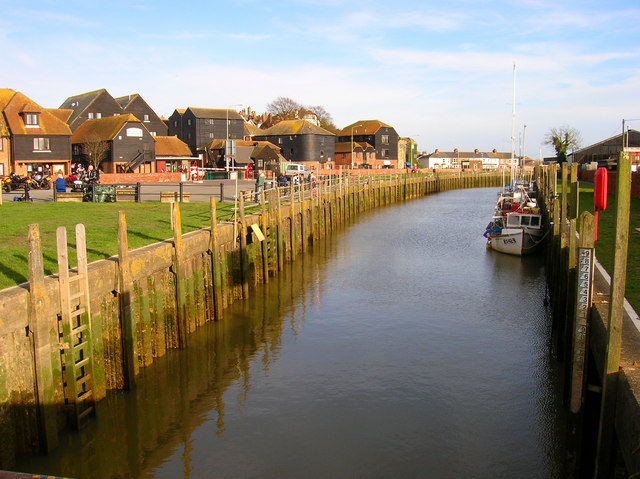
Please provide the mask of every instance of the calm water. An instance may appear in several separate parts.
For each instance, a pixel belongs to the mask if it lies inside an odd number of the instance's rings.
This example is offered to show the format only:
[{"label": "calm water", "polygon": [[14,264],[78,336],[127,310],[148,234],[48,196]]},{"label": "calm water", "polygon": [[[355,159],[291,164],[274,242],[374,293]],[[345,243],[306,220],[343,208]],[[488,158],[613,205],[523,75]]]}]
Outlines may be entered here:
[{"label": "calm water", "polygon": [[227,310],[224,321],[202,328],[193,337],[191,350],[172,352],[143,373],[137,391],[115,393],[99,405],[98,419],[83,432],[63,439],[60,452],[47,457],[25,458],[18,469],[73,477],[220,478],[424,478],[560,477],[564,446],[557,372],[548,352],[550,320],[543,302],[545,285],[541,258],[514,258],[486,251],[482,235],[495,199],[495,188],[448,192],[372,212],[321,245],[306,259],[287,266],[285,274],[252,292],[252,299]]}]

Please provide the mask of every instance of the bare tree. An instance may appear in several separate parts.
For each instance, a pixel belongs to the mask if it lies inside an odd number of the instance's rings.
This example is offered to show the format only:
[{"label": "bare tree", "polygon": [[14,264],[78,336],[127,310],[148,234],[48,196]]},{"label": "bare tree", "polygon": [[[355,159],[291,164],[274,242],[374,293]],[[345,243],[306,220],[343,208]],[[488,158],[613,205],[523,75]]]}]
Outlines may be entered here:
[{"label": "bare tree", "polygon": [[559,163],[565,162],[569,150],[579,149],[581,145],[582,140],[580,132],[576,129],[568,126],[562,126],[558,128],[551,128],[545,137],[545,144],[553,145],[556,152],[556,157]]},{"label": "bare tree", "polygon": [[328,111],[321,105],[315,106],[307,106],[306,108],[309,112],[313,114],[316,120],[321,127],[325,129],[334,133],[337,133],[337,128],[334,123],[332,117]]},{"label": "bare tree", "polygon": [[87,138],[85,142],[81,144],[82,151],[89,163],[93,165],[96,170],[99,169],[100,165],[107,157],[110,150],[110,146],[109,142],[102,140],[96,135],[92,135]]},{"label": "bare tree", "polygon": [[267,112],[279,117],[283,120],[289,120],[298,118],[299,111],[302,107],[299,103],[292,99],[287,97],[279,97],[267,105]]}]

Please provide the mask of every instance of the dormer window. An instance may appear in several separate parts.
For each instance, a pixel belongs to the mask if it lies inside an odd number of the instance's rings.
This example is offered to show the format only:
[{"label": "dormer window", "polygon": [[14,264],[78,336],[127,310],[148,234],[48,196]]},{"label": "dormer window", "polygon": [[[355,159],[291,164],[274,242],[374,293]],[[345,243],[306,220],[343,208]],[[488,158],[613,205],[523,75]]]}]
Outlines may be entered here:
[{"label": "dormer window", "polygon": [[24,121],[27,128],[31,128],[38,127],[39,125],[39,115],[36,113],[25,113],[24,116]]}]

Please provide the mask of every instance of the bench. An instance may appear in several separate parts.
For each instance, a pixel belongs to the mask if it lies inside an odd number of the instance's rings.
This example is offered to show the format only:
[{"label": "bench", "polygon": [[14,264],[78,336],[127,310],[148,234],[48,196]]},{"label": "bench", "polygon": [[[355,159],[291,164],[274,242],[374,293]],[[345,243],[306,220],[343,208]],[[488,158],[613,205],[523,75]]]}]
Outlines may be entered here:
[{"label": "bench", "polygon": [[[169,192],[165,191],[160,193],[160,201],[163,203],[176,202],[180,202],[180,192]],[[183,202],[190,202],[190,193],[185,193],[183,192],[182,196]]]},{"label": "bench", "polygon": [[130,188],[122,189],[116,188],[116,202],[136,202],[136,188]]},{"label": "bench", "polygon": [[60,192],[56,193],[56,202],[83,202],[83,192],[80,191],[76,192],[70,191],[72,192]]}]

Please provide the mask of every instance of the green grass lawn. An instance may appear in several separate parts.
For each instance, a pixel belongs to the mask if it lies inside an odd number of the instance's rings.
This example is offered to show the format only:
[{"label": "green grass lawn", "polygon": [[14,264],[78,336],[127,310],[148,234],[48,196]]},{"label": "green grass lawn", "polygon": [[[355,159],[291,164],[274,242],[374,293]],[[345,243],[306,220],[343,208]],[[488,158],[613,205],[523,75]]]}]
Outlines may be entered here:
[{"label": "green grass lawn", "polygon": [[[80,223],[85,225],[87,240],[87,255],[90,262],[117,254],[117,224],[119,211],[125,211],[127,224],[129,248],[133,249],[150,244],[172,238],[173,234],[170,224],[170,203],[61,203],[51,202],[41,203],[5,202],[0,208],[0,289],[16,285],[28,280],[27,248],[28,244],[28,228],[30,224],[38,224],[42,243],[45,275],[57,273],[56,230],[59,226],[66,226],[69,245],[75,247],[75,224]],[[208,203],[181,203],[182,228],[184,233],[209,226],[210,208]],[[217,208],[218,221],[225,221],[233,216],[233,203],[218,203]],[[70,263],[75,265],[75,256],[70,249]]]},{"label": "green grass lawn", "polygon": [[[630,209],[629,243],[628,248],[627,264],[626,297],[636,311],[640,311],[640,199],[632,198]],[[607,203],[607,210],[599,212],[598,227],[598,240],[596,244],[596,256],[600,262],[611,276],[613,271],[615,228],[615,219],[616,199],[614,195],[609,195]],[[580,184],[580,211],[594,211],[593,200],[593,184]]]}]

